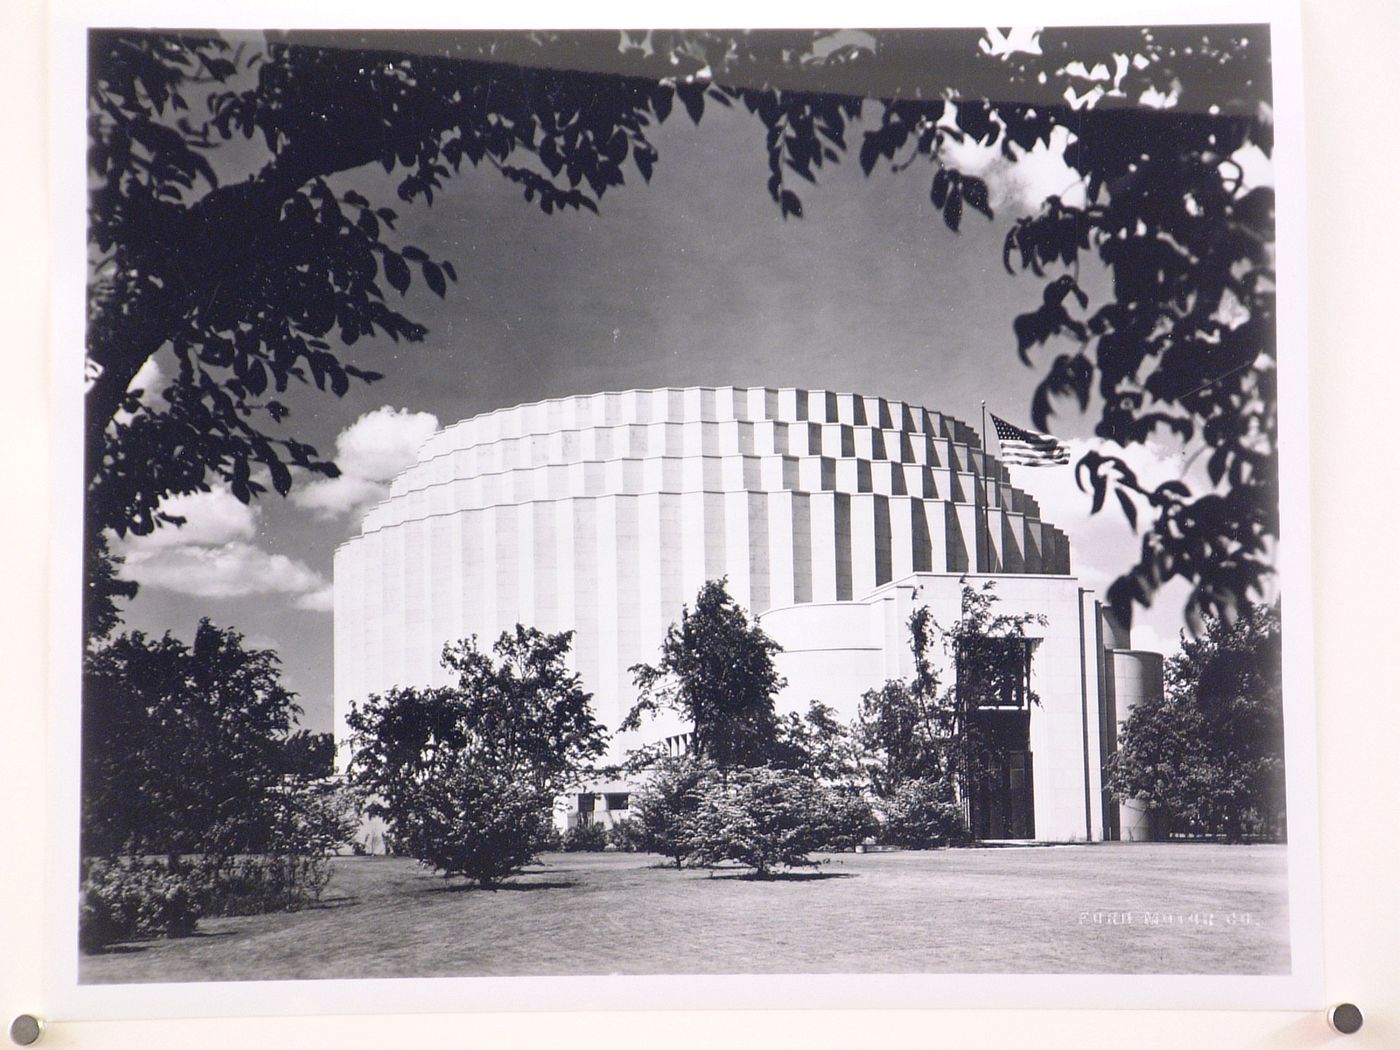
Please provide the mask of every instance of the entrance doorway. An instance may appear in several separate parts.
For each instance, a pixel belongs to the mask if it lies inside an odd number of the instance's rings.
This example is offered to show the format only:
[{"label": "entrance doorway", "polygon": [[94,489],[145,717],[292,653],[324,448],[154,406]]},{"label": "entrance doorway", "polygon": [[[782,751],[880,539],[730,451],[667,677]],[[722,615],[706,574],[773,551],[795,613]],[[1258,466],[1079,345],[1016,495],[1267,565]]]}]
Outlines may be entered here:
[{"label": "entrance doorway", "polygon": [[982,709],[974,714],[977,736],[985,746],[980,775],[974,777],[970,802],[970,832],[975,839],[1030,839],[1035,837],[1033,785],[1033,756],[1029,748],[1029,711]]},{"label": "entrance doorway", "polygon": [[975,787],[971,801],[972,836],[979,840],[1028,839],[1035,838],[1033,784],[1033,756],[1029,750],[1008,753],[991,760],[988,768]]}]

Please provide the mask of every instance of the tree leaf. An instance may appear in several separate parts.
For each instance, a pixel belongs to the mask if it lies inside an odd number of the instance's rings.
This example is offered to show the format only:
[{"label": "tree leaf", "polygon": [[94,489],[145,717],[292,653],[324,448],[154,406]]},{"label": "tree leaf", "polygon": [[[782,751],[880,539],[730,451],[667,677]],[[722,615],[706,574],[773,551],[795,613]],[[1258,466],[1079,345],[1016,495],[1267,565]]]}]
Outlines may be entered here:
[{"label": "tree leaf", "polygon": [[947,170],[940,167],[932,179],[930,194],[931,201],[936,208],[944,209],[947,202],[950,182]]},{"label": "tree leaf", "polygon": [[993,214],[989,201],[987,184],[980,178],[963,176],[962,185],[962,193],[967,204],[987,217],[992,218]]},{"label": "tree leaf", "polygon": [[943,210],[943,216],[945,223],[951,231],[958,232],[962,215],[962,196],[959,186],[952,186],[949,191],[947,200]]},{"label": "tree leaf", "polygon": [[1122,509],[1124,515],[1133,529],[1136,530],[1137,524],[1137,509],[1133,501],[1126,492],[1120,488],[1115,491],[1116,496]]},{"label": "tree leaf", "polygon": [[446,285],[442,269],[436,264],[430,261],[423,261],[422,266],[422,271],[429,288],[440,297],[445,297]]},{"label": "tree leaf", "polygon": [[676,91],[693,123],[698,125],[702,118],[704,109],[705,85],[692,82],[683,82],[676,85]]},{"label": "tree leaf", "polygon": [[408,267],[399,255],[387,251],[383,254],[382,261],[385,278],[393,288],[401,294],[406,293],[411,279]]}]

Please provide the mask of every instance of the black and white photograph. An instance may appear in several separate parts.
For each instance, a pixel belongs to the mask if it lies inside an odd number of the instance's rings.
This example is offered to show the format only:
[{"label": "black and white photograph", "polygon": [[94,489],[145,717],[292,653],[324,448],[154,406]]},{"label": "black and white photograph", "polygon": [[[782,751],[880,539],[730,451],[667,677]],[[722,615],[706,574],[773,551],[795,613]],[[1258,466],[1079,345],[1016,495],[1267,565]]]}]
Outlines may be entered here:
[{"label": "black and white photograph", "polygon": [[[1316,890],[1311,681],[1284,668],[1312,648],[1310,590],[1290,573],[1303,531],[1282,493],[1307,466],[1302,389],[1275,311],[1302,277],[1281,263],[1278,213],[1301,208],[1277,169],[1275,27],[1254,23],[966,28],[456,30],[88,28],[83,351],[54,361],[83,404],[71,440],[82,580],[65,660],[80,664],[63,964],[79,989],[356,982],[541,978],[890,978],[909,1002],[965,986],[969,1002],[1031,1005],[1017,990],[1049,977],[1066,1004],[1124,1005],[1316,995]],[[660,1003],[610,984],[613,1008]]]}]

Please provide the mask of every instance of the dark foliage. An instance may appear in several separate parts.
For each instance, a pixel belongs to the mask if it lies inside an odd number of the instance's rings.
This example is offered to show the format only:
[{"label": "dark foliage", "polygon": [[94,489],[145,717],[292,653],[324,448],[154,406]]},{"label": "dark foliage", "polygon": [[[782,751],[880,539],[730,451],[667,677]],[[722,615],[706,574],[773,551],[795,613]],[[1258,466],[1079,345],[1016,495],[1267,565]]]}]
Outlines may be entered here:
[{"label": "dark foliage", "polygon": [[123,559],[111,554],[106,536],[102,532],[90,531],[85,535],[84,564],[83,624],[85,642],[89,648],[98,645],[108,637],[121,621],[118,599],[130,600],[135,597],[138,588],[136,582],[120,579],[119,574]]},{"label": "dark foliage", "polygon": [[605,732],[592,716],[591,699],[565,662],[573,634],[548,634],[518,625],[498,638],[491,655],[480,650],[474,638],[443,647],[443,665],[457,674],[457,684],[451,687],[395,689],[354,706],[349,715],[350,779],[366,801],[368,814],[385,818],[397,849],[450,875],[462,875],[487,887],[528,864],[546,840],[554,799],[583,776],[605,748]]},{"label": "dark foliage", "polygon": [[[987,55],[979,31],[836,33],[826,31],[465,34],[295,34],[241,45],[210,35],[101,30],[91,34],[89,104],[92,278],[89,291],[87,429],[88,531],[148,532],[160,522],[160,497],[225,482],[240,499],[291,488],[294,468],[333,477],[336,467],[282,428],[293,381],[341,395],[376,374],[350,357],[359,339],[375,336],[420,343],[425,329],[389,304],[418,279],[439,296],[456,277],[451,263],[394,237],[395,211],[341,184],[371,164],[397,176],[402,203],[428,202],[463,165],[497,172],[541,210],[592,209],[633,170],[647,180],[659,159],[647,131],[679,110],[698,124],[709,106],[740,106],[758,118],[769,163],[766,189],[784,218],[804,215],[798,186],[853,151],[867,174],[881,165],[926,176],[936,219],[956,231],[971,211],[992,217],[987,184],[947,164],[946,144],[969,140],[997,148],[1012,162],[1062,129],[1074,136],[1065,157],[1087,189],[1083,207],[1054,196],[1006,235],[1004,263],[1046,279],[1042,306],[1013,323],[1018,353],[1057,346],[1030,410],[1041,429],[1062,398],[1098,412],[1097,434],[1126,447],[1165,430],[1205,445],[1213,490],[1195,491],[1178,481],[1147,489],[1119,456],[1089,454],[1077,468],[1098,509],[1111,491],[1127,518],[1150,517],[1139,562],[1109,592],[1122,620],[1172,577],[1192,583],[1191,613],[1228,611],[1260,588],[1278,531],[1272,190],[1244,184],[1232,156],[1243,145],[1272,153],[1269,40],[1266,26],[1045,29],[1038,54]],[[129,388],[142,364],[168,347],[179,371],[157,402]],[[1077,277],[1087,260],[1110,268],[1112,295],[1092,306]],[[240,137],[260,144],[251,171],[238,171],[225,144]],[[1105,82],[1092,79],[1098,66],[1121,71]],[[1171,98],[1170,109],[1144,105],[1152,97]],[[860,142],[847,139],[857,116]]]},{"label": "dark foliage", "polygon": [[690,851],[689,834],[690,824],[698,805],[698,791],[701,783],[712,767],[696,756],[688,755],[660,757],[648,770],[643,786],[633,794],[630,807],[635,814],[630,820],[635,823],[636,838],[641,849],[668,857],[680,869]]},{"label": "dark foliage", "polygon": [[950,784],[945,781],[909,779],[902,782],[894,792],[881,803],[882,815],[881,838],[884,843],[914,849],[924,849],[961,841],[967,837],[962,805],[954,799]]},{"label": "dark foliage", "polygon": [[688,826],[688,859],[702,866],[732,861],[751,867],[760,879],[777,867],[814,866],[808,855],[822,845],[825,834],[825,792],[809,778],[793,772],[761,767],[716,769],[704,777],[697,789],[697,806]]},{"label": "dark foliage", "polygon": [[777,737],[770,764],[804,774],[821,783],[831,786],[854,786],[862,779],[861,756],[851,727],[839,720],[838,713],[833,707],[811,700],[805,716],[790,712],[778,720]]},{"label": "dark foliage", "polygon": [[636,818],[628,816],[608,828],[606,846],[621,852],[631,853],[648,851],[646,839]]},{"label": "dark foliage", "polygon": [[292,854],[250,855],[228,858],[209,858],[183,866],[183,870],[195,891],[202,916],[239,916],[303,910],[319,900],[331,877],[329,857],[325,854]]},{"label": "dark foliage", "polygon": [[640,728],[642,716],[664,708],[679,712],[693,727],[694,752],[721,766],[754,765],[766,762],[773,755],[778,731],[774,699],[784,683],[774,667],[773,656],[781,650],[749,617],[727,592],[725,579],[707,581],[697,596],[693,607],[683,608],[680,622],[669,626],[657,665],[635,664],[631,669],[640,697],[619,728],[626,731]]},{"label": "dark foliage", "polygon": [[563,833],[562,847],[565,852],[603,852],[609,843],[609,829],[600,821],[589,819],[582,819]]},{"label": "dark foliage", "polygon": [[[1266,25],[1048,32],[1042,36],[1043,55],[1012,62],[1023,82],[1044,73],[1059,85],[1073,79],[1067,65],[1077,58],[1088,68],[1119,53],[1132,59],[1109,95],[1079,111],[997,108],[1011,139],[1040,136],[1047,119],[1075,133],[1065,159],[1083,178],[1088,201],[1078,208],[1052,196],[1035,217],[1019,221],[1006,238],[1005,263],[1047,277],[1043,307],[1016,320],[1017,348],[1025,361],[1032,346],[1067,341],[1076,348],[1054,357],[1034,398],[1031,418],[1043,429],[1057,399],[1072,398],[1082,410],[1097,403],[1097,435],[1125,447],[1166,432],[1200,444],[1213,488],[1197,492],[1178,480],[1148,488],[1117,455],[1088,454],[1076,466],[1081,485],[1091,490],[1096,512],[1112,492],[1130,524],[1148,517],[1139,563],[1111,586],[1108,597],[1123,623],[1130,623],[1134,604],[1148,605],[1158,587],[1176,577],[1193,584],[1187,612],[1196,626],[1204,615],[1228,615],[1262,590],[1278,534],[1277,416],[1273,189],[1246,184],[1233,155],[1244,146],[1272,153],[1270,41]],[[1112,293],[1093,309],[1076,280],[1083,256],[1094,257],[1111,272]],[[1144,97],[1154,93],[1174,99],[1171,109],[1143,108]]]},{"label": "dark foliage", "polygon": [[169,634],[154,640],[137,631],[89,653],[85,661],[82,745],[82,846],[84,855],[195,853],[225,856],[270,850],[277,829],[303,809],[294,787],[284,782],[287,742],[300,707],[281,683],[275,652],[245,648],[240,633],[201,620],[191,647]]},{"label": "dark foliage", "polygon": [[931,669],[922,689],[915,689],[905,680],[888,680],[877,690],[869,690],[862,696],[854,731],[864,771],[872,792],[879,798],[891,798],[902,784],[912,779],[944,777],[947,773],[944,713],[937,705],[940,691],[931,686]]},{"label": "dark foliage", "polygon": [[877,835],[880,829],[880,824],[871,804],[863,792],[853,786],[824,784],[818,783],[822,791],[821,808],[814,839],[817,848],[822,850],[843,851],[851,850]]},{"label": "dark foliage", "polygon": [[187,937],[194,932],[202,911],[195,886],[186,871],[161,860],[133,858],[120,859],[88,858],[83,863],[79,918],[79,944],[84,951],[95,951],[113,943],[158,937]]},{"label": "dark foliage", "polygon": [[1278,608],[1255,607],[1233,623],[1211,619],[1200,638],[1183,640],[1181,653],[1167,662],[1165,698],[1139,703],[1121,729],[1119,747],[1108,767],[1108,787],[1119,800],[1135,799],[1165,816],[1171,831],[1179,834],[1217,836],[1233,841],[1283,838],[1286,829],[1281,675],[1282,635]]},{"label": "dark foliage", "polygon": [[335,744],[333,734],[327,732],[313,733],[306,730],[298,730],[290,735],[283,743],[282,773],[306,779],[327,778],[335,773]]},{"label": "dark foliage", "polygon": [[732,861],[751,867],[758,878],[767,877],[777,867],[815,866],[809,855],[816,850],[852,848],[874,830],[873,814],[857,793],[833,790],[800,773],[766,766],[725,769],[716,767],[703,774],[694,791],[695,808],[683,827],[687,861],[703,867]]}]

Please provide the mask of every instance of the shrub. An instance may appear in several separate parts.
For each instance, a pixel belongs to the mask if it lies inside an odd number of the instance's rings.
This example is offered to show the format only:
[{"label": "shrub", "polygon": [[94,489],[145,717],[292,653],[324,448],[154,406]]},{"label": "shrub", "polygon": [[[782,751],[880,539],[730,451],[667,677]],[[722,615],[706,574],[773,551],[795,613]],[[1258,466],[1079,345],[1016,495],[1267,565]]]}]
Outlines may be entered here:
[{"label": "shrub", "polygon": [[224,859],[210,859],[193,864],[191,871],[191,881],[198,895],[202,914],[210,916],[237,916],[299,910],[319,900],[330,877],[329,857],[288,855],[278,856],[251,855]]},{"label": "shrub", "polygon": [[534,853],[559,852],[564,850],[563,835],[553,821],[549,820],[542,823],[536,840],[533,846]]},{"label": "shrub", "polygon": [[79,920],[79,942],[84,950],[92,951],[115,942],[164,936],[187,936],[193,932],[201,915],[198,898],[188,874],[159,860],[93,859],[84,861]]},{"label": "shrub", "polygon": [[642,832],[639,821],[631,816],[620,821],[608,829],[607,838],[608,846],[622,852],[647,852],[645,837]]},{"label": "shrub", "polygon": [[592,715],[591,697],[566,662],[573,633],[548,634],[520,625],[503,633],[489,652],[481,649],[474,637],[443,647],[442,665],[457,676],[456,686],[394,689],[353,706],[347,716],[352,756],[348,773],[370,816],[384,818],[395,850],[451,876],[466,877],[486,888],[530,864],[547,838],[557,796],[590,774],[592,762],[605,751],[606,732]]},{"label": "shrub", "polygon": [[879,826],[869,801],[858,791],[840,787],[822,789],[822,811],[818,819],[815,835],[819,848],[836,851],[853,849],[868,838],[878,833]]},{"label": "shrub", "polygon": [[689,825],[698,804],[698,789],[703,779],[712,769],[706,762],[692,755],[660,757],[651,768],[648,780],[632,797],[631,806],[637,849],[658,853],[673,860],[677,868],[681,867],[691,848]]},{"label": "shrub", "polygon": [[608,829],[600,822],[589,819],[582,819],[563,834],[563,851],[568,852],[603,852],[608,842]]},{"label": "shrub", "polygon": [[922,849],[964,839],[966,835],[962,806],[953,800],[950,787],[946,782],[922,779],[912,779],[902,784],[891,798],[883,801],[884,823],[881,837],[886,844]]},{"label": "shrub", "polygon": [[764,767],[707,772],[698,789],[698,803],[688,831],[689,854],[697,864],[715,864],[729,859],[752,867],[759,878],[765,877],[777,866],[815,866],[807,855],[819,846],[824,830],[825,791],[809,778],[793,772]]},{"label": "shrub", "polygon": [[420,783],[399,788],[400,811],[393,816],[395,853],[411,856],[449,876],[468,877],[486,889],[532,862],[552,816],[553,796],[547,789],[475,761],[472,755],[460,754],[442,763],[437,776]]},{"label": "shrub", "polygon": [[356,823],[353,803],[347,791],[333,779],[287,778],[271,796],[271,819],[267,852],[226,856],[207,854],[189,863],[185,869],[199,898],[202,913],[211,916],[233,916],[299,910],[319,900],[331,876],[330,856],[352,838]]},{"label": "shrub", "polygon": [[265,852],[273,855],[324,858],[339,851],[352,841],[359,825],[359,816],[352,793],[335,778],[306,779],[288,777],[273,796],[272,819]]}]

